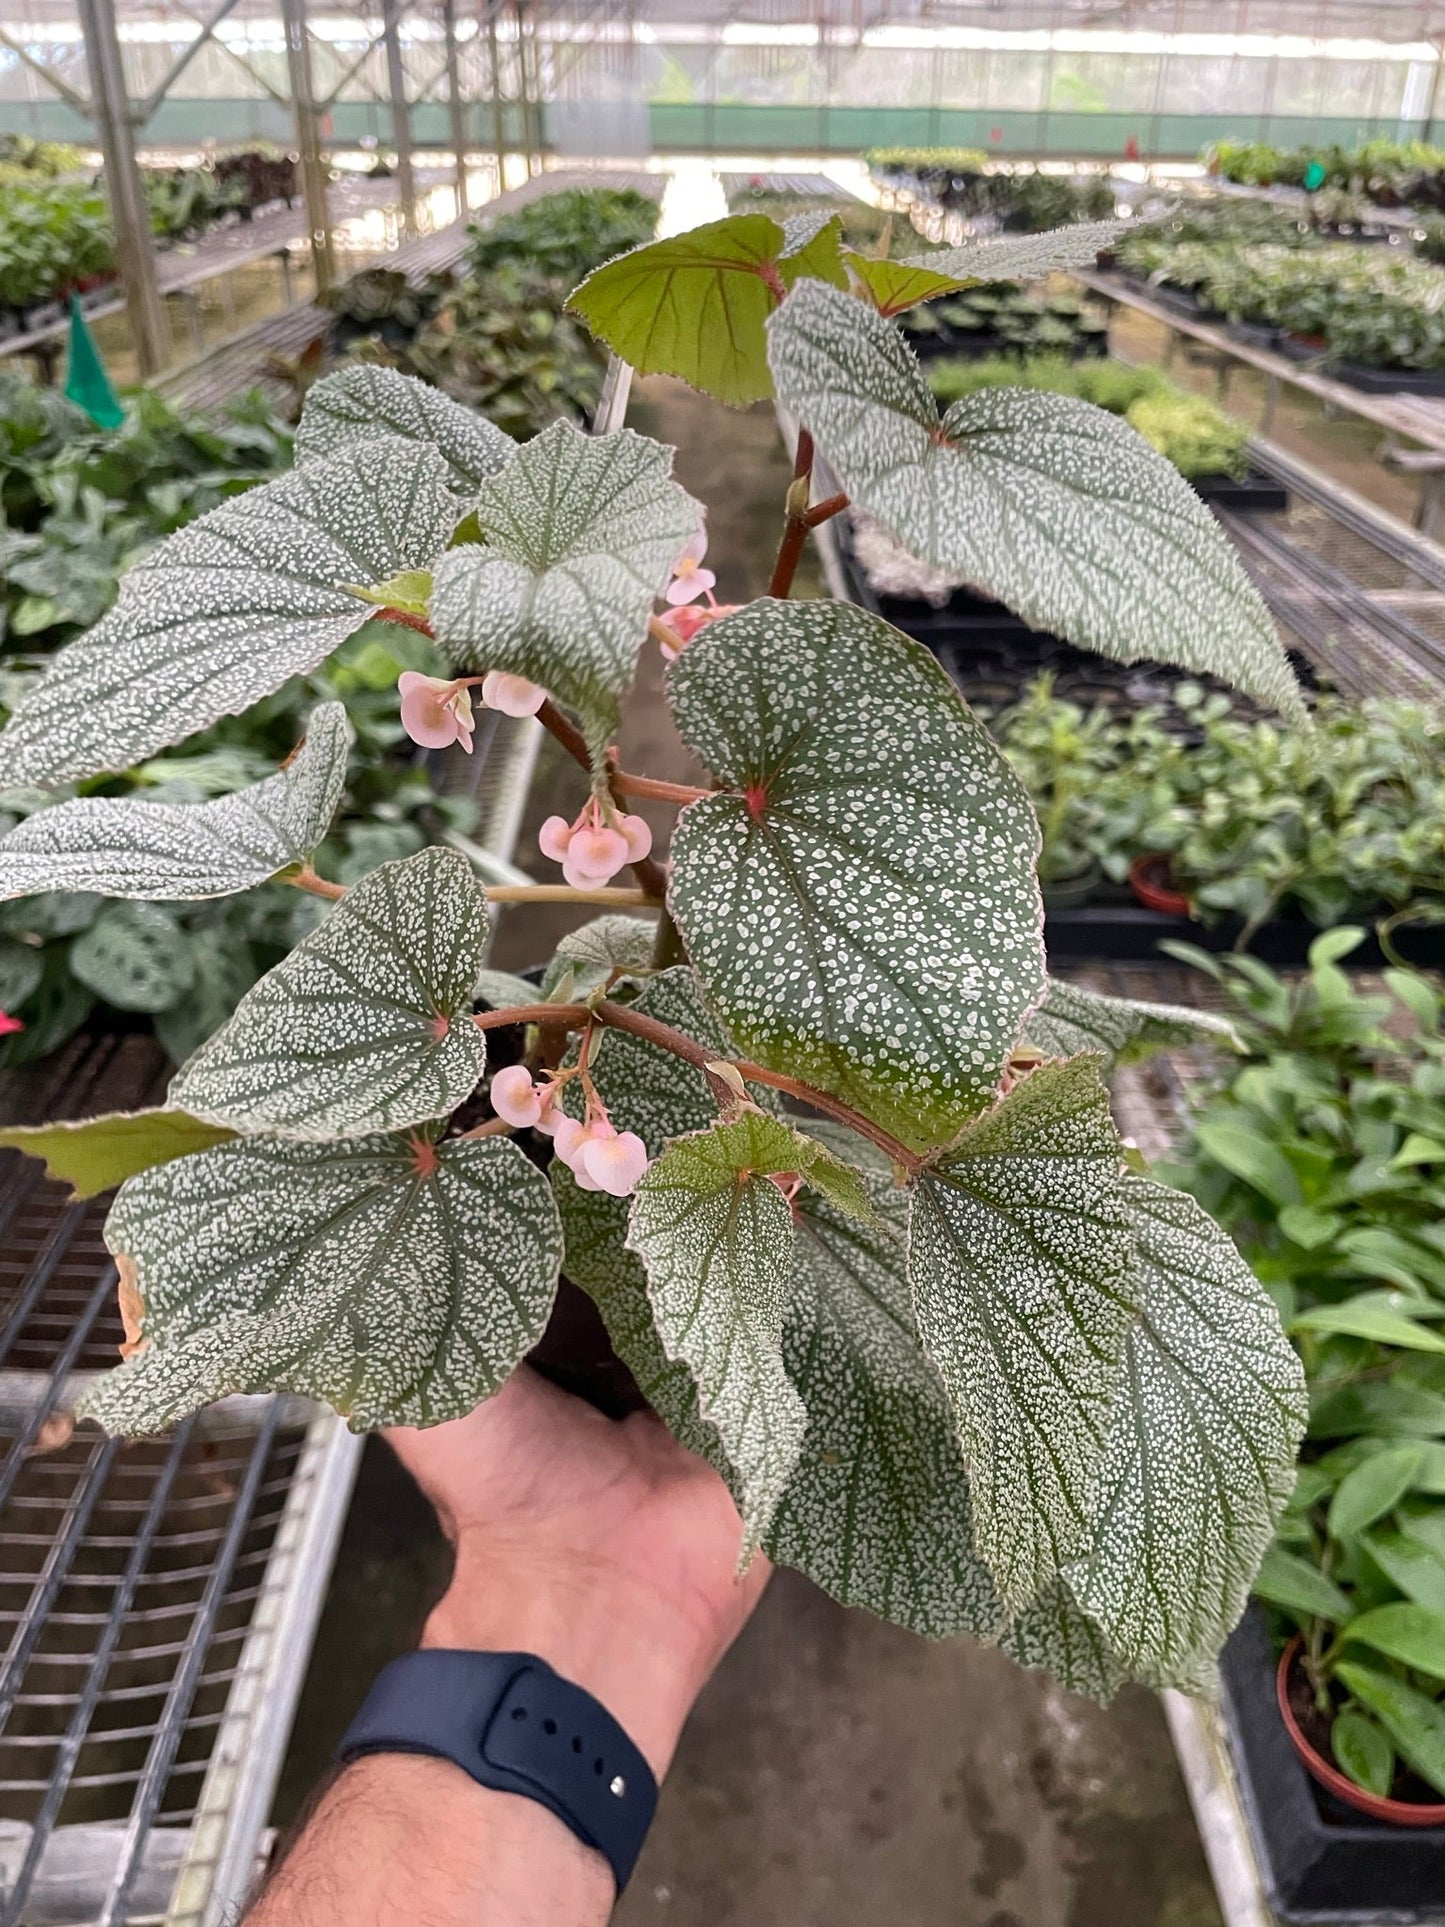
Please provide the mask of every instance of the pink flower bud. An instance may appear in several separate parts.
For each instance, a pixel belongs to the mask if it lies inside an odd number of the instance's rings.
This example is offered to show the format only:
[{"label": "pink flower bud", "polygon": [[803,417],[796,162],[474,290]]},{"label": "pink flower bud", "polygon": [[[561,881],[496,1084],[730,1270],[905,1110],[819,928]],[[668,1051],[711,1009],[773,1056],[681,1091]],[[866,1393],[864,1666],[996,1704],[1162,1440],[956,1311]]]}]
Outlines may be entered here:
[{"label": "pink flower bud", "polygon": [[554,1081],[537,1085],[539,1100],[539,1115],[534,1128],[545,1135],[553,1137],[565,1115],[558,1106],[559,1090]]},{"label": "pink flower bud", "polygon": [[651,851],[653,840],[651,828],[641,816],[623,813],[618,817],[618,827],[626,843],[627,861],[635,863],[647,857]]},{"label": "pink flower bud", "polygon": [[467,688],[413,671],[404,671],[398,678],[401,720],[407,735],[423,747],[442,748],[459,741],[467,753],[472,752],[473,712]]},{"label": "pink flower bud", "polygon": [[565,860],[573,833],[573,827],[559,815],[553,815],[544,821],[538,833],[538,844],[542,854],[551,860],[561,862]]},{"label": "pink flower bud", "polygon": [[589,1137],[580,1147],[573,1173],[580,1167],[599,1188],[617,1197],[629,1196],[647,1168],[649,1160],[644,1142],[636,1133],[629,1131],[605,1137]]},{"label": "pink flower bud", "polygon": [[585,1127],[580,1121],[563,1113],[558,1115],[552,1134],[557,1156],[570,1167],[585,1133]]},{"label": "pink flower bud", "polygon": [[535,715],[547,698],[547,690],[521,676],[494,670],[486,674],[482,683],[482,701],[487,707],[513,717],[523,717]]},{"label": "pink flower bud", "polygon": [[23,1032],[25,1028],[24,1021],[0,1009],[0,1036],[4,1036]]},{"label": "pink flower bud", "polygon": [[513,1065],[498,1071],[493,1078],[491,1086],[491,1102],[498,1116],[516,1128],[527,1128],[538,1123],[542,1110],[542,1100],[525,1065]]}]

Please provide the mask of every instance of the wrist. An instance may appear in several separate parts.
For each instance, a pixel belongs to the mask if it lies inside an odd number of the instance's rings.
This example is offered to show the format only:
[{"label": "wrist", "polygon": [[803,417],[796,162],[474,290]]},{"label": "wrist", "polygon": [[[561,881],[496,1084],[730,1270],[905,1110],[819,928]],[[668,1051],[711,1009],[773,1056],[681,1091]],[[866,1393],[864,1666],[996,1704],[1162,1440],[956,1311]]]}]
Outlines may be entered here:
[{"label": "wrist", "polygon": [[495,1546],[474,1546],[464,1537],[458,1542],[452,1583],[427,1620],[421,1647],[532,1653],[598,1700],[628,1733],[660,1782],[668,1767],[683,1726],[713,1663],[711,1645],[643,1581],[609,1570],[559,1572],[519,1566],[497,1556]]}]

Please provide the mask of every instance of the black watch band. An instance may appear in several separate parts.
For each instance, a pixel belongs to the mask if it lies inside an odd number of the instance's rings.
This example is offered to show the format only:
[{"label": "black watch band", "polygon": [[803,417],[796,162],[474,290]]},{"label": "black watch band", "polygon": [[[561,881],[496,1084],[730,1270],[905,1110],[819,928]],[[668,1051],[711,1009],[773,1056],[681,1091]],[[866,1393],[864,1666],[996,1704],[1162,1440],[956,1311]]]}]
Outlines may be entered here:
[{"label": "black watch band", "polygon": [[431,1649],[408,1654],[385,1666],[337,1750],[342,1765],[373,1752],[406,1752],[448,1758],[485,1788],[521,1794],[544,1805],[580,1839],[609,1860],[619,1894],[628,1881],[657,1806],[657,1784],[645,1759],[617,1722],[594,1697],[530,1654]]}]

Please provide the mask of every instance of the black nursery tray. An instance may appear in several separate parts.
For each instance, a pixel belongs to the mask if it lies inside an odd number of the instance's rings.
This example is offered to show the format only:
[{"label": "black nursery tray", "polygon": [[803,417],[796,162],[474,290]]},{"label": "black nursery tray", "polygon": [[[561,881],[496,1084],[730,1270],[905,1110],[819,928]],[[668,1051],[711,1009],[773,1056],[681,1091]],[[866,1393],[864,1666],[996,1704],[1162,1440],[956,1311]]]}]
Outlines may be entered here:
[{"label": "black nursery tray", "polygon": [[1400,1828],[1369,1820],[1316,1787],[1292,1748],[1279,1714],[1275,1694],[1275,1661],[1263,1615],[1252,1607],[1225,1646],[1220,1662],[1224,1688],[1223,1711],[1245,1811],[1271,1906],[1283,1920],[1306,1927],[1335,1927],[1335,1923],[1438,1923],[1445,1912],[1445,1828]]},{"label": "black nursery tray", "polygon": [[1242,512],[1276,512],[1288,509],[1289,495],[1285,486],[1258,470],[1250,469],[1242,479],[1225,473],[1190,477],[1191,486],[1210,506]]},{"label": "black nursery tray", "polygon": [[1445,396],[1445,370],[1382,369],[1336,360],[1329,365],[1329,373],[1338,380],[1363,392],[1379,394],[1399,394],[1430,397]]},{"label": "black nursery tray", "polygon": [[[1165,940],[1182,941],[1215,953],[1231,950],[1243,926],[1232,917],[1207,924],[1146,909],[1141,904],[1122,902],[1100,902],[1046,911],[1045,946],[1053,963],[1080,963],[1098,961],[1160,961],[1159,944]],[[1266,922],[1249,940],[1249,953],[1277,970],[1305,968],[1311,943],[1322,931],[1302,918],[1283,917]],[[1419,970],[1445,970],[1445,926],[1421,924],[1399,928],[1394,935],[1394,948]],[[1345,960],[1349,970],[1379,970],[1388,962],[1372,932]]]}]

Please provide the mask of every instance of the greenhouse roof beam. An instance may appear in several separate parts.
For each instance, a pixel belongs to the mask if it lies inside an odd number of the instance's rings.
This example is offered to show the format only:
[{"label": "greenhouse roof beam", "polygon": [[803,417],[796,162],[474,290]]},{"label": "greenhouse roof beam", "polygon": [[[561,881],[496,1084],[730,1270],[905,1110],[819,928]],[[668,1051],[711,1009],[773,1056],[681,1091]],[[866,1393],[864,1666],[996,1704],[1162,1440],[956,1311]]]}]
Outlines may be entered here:
[{"label": "greenhouse roof beam", "polygon": [[198,53],[215,38],[217,28],[237,7],[239,0],[219,0],[219,4],[209,19],[202,20],[196,15],[189,16],[198,20],[200,31],[179,54],[168,71],[154,89],[135,109],[135,118],[141,127],[152,118],[176,82]]},{"label": "greenhouse roof beam", "polygon": [[89,98],[73,87],[47,64],[34,55],[4,27],[0,25],[0,43],[49,87],[75,111],[89,118],[93,111]]}]

